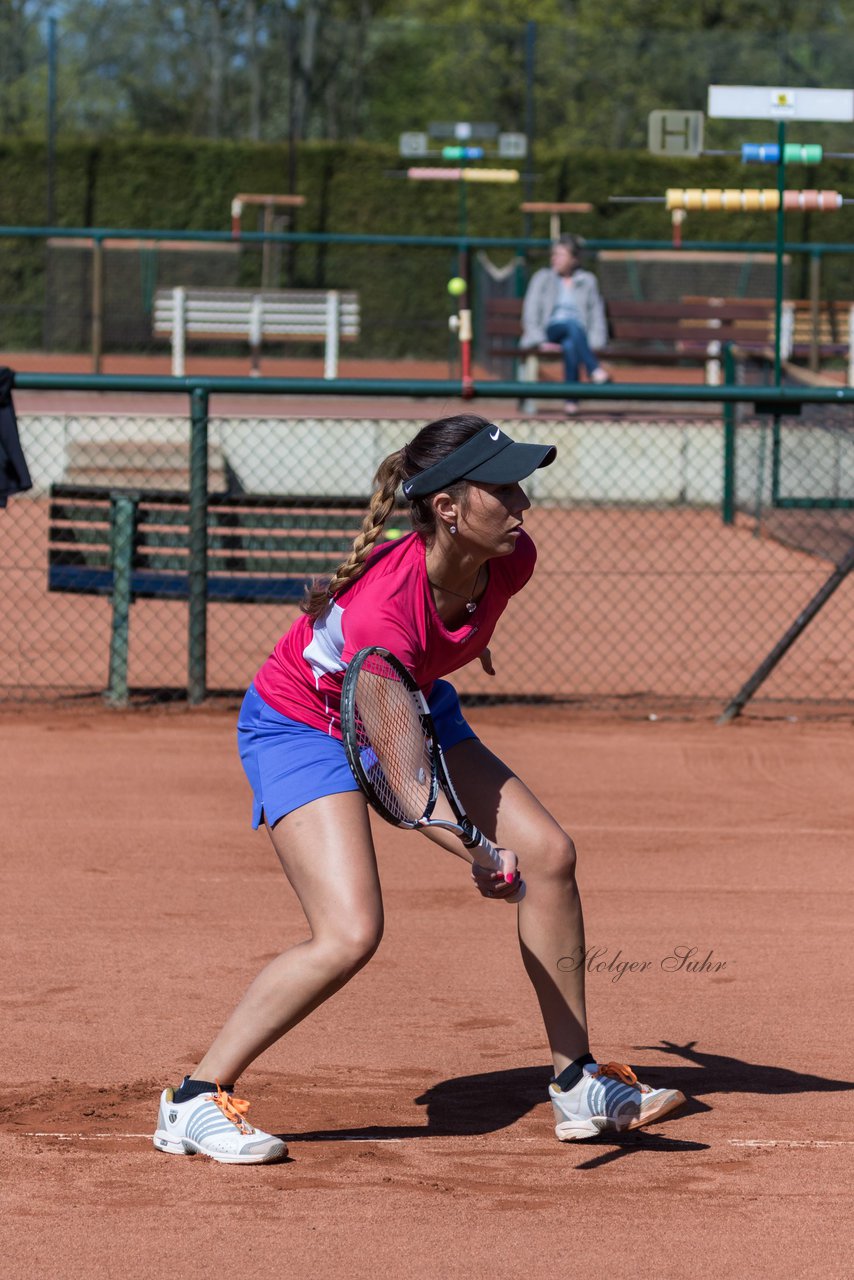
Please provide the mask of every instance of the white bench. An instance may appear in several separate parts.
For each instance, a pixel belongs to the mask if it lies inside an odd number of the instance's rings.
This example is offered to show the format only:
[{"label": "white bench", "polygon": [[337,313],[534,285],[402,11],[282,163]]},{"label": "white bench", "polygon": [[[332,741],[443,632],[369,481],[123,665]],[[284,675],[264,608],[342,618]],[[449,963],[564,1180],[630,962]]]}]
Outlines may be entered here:
[{"label": "white bench", "polygon": [[154,300],[154,336],[172,339],[172,376],[184,377],[186,344],[189,338],[208,341],[246,339],[250,345],[253,375],[258,375],[262,343],[266,341],[325,341],[324,378],[337,378],[339,340],[358,338],[360,322],[359,301],[357,293],[332,290],[267,290],[176,287],[157,291]]}]

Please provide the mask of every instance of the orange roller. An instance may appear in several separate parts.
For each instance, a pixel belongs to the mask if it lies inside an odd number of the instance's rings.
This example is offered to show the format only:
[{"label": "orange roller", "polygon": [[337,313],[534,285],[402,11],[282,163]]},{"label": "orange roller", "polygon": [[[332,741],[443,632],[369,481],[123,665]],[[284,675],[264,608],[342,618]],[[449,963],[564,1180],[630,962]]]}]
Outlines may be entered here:
[{"label": "orange roller", "polygon": [[[664,197],[650,196],[611,196],[611,201],[623,203],[663,203],[670,212],[684,211],[769,212],[780,210],[780,192],[774,188],[758,189],[730,189],[668,188]],[[817,210],[827,212],[834,211],[854,202],[836,191],[807,189],[802,191],[792,190],[783,193],[783,210]]]}]

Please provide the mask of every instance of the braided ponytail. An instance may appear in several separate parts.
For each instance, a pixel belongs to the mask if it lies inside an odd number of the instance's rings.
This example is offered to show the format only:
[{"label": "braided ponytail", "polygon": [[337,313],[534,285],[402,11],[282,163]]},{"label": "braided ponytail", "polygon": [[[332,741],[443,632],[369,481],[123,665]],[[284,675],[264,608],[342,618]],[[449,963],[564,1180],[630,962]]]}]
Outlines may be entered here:
[{"label": "braided ponytail", "polygon": [[408,474],[404,459],[404,450],[399,450],[385,458],[380,465],[375,477],[376,488],[373,494],[359,534],[355,538],[350,556],[339,567],[330,579],[316,581],[309,590],[301,607],[303,612],[313,619],[318,617],[338,594],[360,577],[365,570],[367,558],[380,536],[386,522],[394,507],[397,490]]}]

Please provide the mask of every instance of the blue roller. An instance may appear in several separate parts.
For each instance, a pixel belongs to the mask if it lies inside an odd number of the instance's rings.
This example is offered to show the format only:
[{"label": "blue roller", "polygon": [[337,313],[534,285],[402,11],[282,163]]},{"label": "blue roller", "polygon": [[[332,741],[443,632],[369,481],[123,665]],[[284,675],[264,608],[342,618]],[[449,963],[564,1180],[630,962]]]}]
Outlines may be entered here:
[{"label": "blue roller", "polygon": [[743,143],[741,150],[741,159],[743,163],[768,163],[777,164],[780,160],[780,149],[778,144],[772,143],[763,144],[757,143]]}]

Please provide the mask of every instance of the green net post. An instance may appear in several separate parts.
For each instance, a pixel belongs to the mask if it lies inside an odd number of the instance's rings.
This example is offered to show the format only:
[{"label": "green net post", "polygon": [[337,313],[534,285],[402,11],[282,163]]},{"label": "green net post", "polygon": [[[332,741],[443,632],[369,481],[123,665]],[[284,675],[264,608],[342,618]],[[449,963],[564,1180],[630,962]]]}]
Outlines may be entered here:
[{"label": "green net post", "polygon": [[135,495],[116,493],[110,497],[111,554],[113,579],[111,632],[109,666],[109,682],[106,699],[111,706],[122,707],[127,705],[129,692],[128,679],[129,618],[132,595],[131,582],[137,501]]},{"label": "green net post", "polygon": [[191,394],[191,407],[188,594],[189,599],[188,638],[188,700],[191,705],[199,705],[206,697],[207,617],[207,517],[208,495],[208,418],[209,398],[208,391],[196,387]]}]

